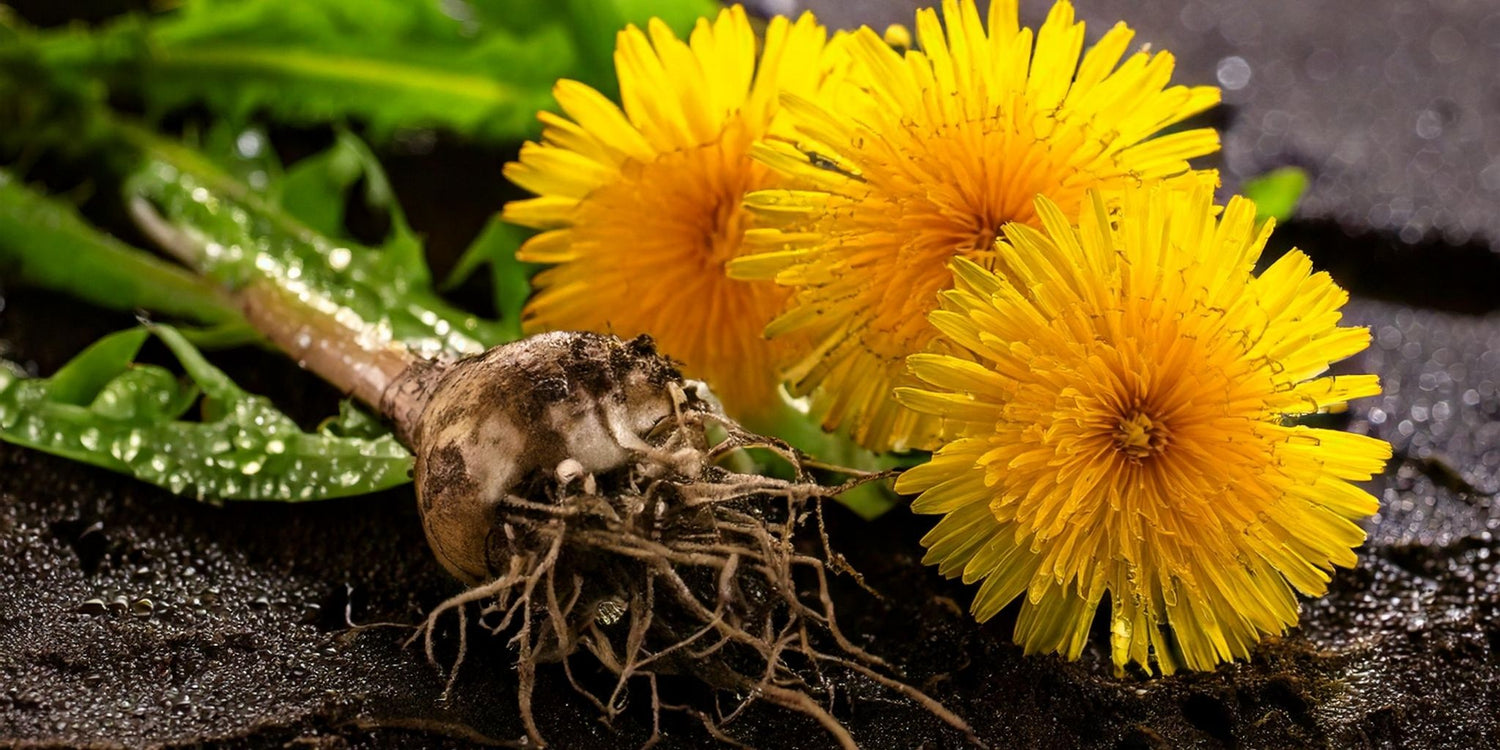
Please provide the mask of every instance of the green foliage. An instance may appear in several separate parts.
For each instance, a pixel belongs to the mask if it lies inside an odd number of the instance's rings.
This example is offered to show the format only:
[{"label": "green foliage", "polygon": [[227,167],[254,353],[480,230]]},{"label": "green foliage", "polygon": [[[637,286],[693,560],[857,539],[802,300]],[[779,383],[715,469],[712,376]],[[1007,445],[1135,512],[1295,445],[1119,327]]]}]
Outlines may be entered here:
[{"label": "green foliage", "polygon": [[[747,426],[765,433],[777,436],[802,452],[825,464],[863,472],[878,472],[906,464],[903,459],[889,454],[878,455],[857,445],[843,432],[830,433],[823,430],[812,416],[784,404],[773,415],[762,422]],[[871,482],[839,495],[836,499],[861,517],[869,520],[880,516],[895,506],[898,500],[887,482]]]},{"label": "green foliage", "polygon": [[444,127],[476,137],[510,139],[531,131],[535,109],[546,105],[552,80],[573,68],[573,47],[562,29],[540,30],[522,37],[496,26],[477,27],[443,12],[441,3],[424,0],[364,0],[355,4],[340,0],[188,0],[177,11],[148,19],[130,15],[101,32],[73,30],[50,36],[41,52],[51,66],[84,71],[141,96],[158,112],[198,102],[223,115],[240,120],[261,110],[284,122],[312,124],[358,117],[378,134],[390,134],[399,128]]},{"label": "green foliage", "polygon": [[210,324],[226,324],[241,320],[239,314],[214,286],[182,268],[112,238],[83,221],[70,205],[27,188],[5,172],[0,170],[0,276],[11,282],[55,289],[103,307],[125,310],[146,309],[176,318]]},{"label": "green foliage", "polygon": [[367,205],[390,212],[393,217],[393,223],[404,229],[405,222],[388,181],[378,160],[365,144],[347,131],[339,130],[334,146],[322,152],[295,163],[271,189],[282,208],[310,228],[328,237],[340,237],[346,234],[345,221],[346,195],[363,178],[365,187],[363,198]]},{"label": "green foliage", "polygon": [[[144,327],[102,338],[49,378],[29,378],[0,362],[0,439],[123,473],[198,498],[295,501],[338,497],[372,492],[406,483],[413,459],[391,435],[380,433],[374,420],[346,405],[344,414],[312,433],[304,432],[266,399],[245,392],[211,364],[176,330],[163,326],[152,329],[178,359],[189,377],[185,384],[165,368],[133,362],[149,333]],[[199,403],[203,421],[186,421],[182,416]]]},{"label": "green foliage", "polygon": [[[159,366],[134,362],[150,331],[141,328],[104,338],[50,378],[30,378],[0,362],[0,439],[87,462],[204,499],[307,500],[373,491],[406,482],[411,459],[381,423],[348,405],[314,433],[306,433],[267,400],[244,392],[193,347],[245,343],[249,329],[220,290],[264,279],[362,326],[378,339],[403,342],[424,355],[472,353],[517,337],[532,268],[513,257],[524,232],[493,220],[460,262],[450,284],[489,264],[502,320],[485,322],[438,297],[419,240],[410,229],[373,152],[341,126],[356,122],[378,140],[412,129],[441,128],[472,138],[507,144],[537,133],[536,111],[550,106],[555,79],[576,78],[611,94],[615,89],[612,46],[620,28],[659,15],[680,34],[719,7],[711,0],[467,0],[186,0],[167,13],[129,15],[102,29],[35,31],[0,10],[0,152],[29,161],[39,152],[100,156],[114,175],[129,174],[123,195],[128,208],[159,213],[180,257],[191,260],[205,280],[89,226],[68,203],[38,193],[0,172],[0,274],[10,280],[60,290],[105,307],[144,311],[208,325],[200,330],[152,329],[182,365],[186,380]],[[189,105],[204,107],[214,125],[187,135],[198,151],[110,115],[105,102],[142,102],[153,116]],[[283,123],[340,127],[332,149],[283,168],[252,115]],[[390,216],[391,232],[376,248],[348,239],[343,212],[354,189],[367,205]]]},{"label": "green foliage", "polygon": [[42,35],[34,51],[46,67],[72,78],[94,78],[140,97],[158,112],[196,103],[239,122],[260,111],[286,123],[307,124],[360,120],[380,139],[402,129],[439,127],[477,138],[509,142],[537,132],[536,112],[551,105],[550,91],[557,78],[577,78],[611,92],[614,87],[612,56],[614,33],[628,22],[643,23],[652,16],[662,16],[681,32],[715,6],[710,0],[573,0],[550,6],[530,0],[478,0],[471,4],[430,0],[186,0],[176,11],[156,16],[127,16],[102,31],[74,29]]},{"label": "green foliage", "polygon": [[[303,434],[265,399],[247,394],[204,360],[186,339],[210,346],[245,344],[248,330],[217,284],[114,239],[85,223],[68,204],[31,191],[0,171],[0,270],[9,279],[62,291],[110,308],[148,311],[215,325],[191,333],[160,327],[159,334],[177,354],[196,386],[186,389],[164,369],[130,363],[147,336],[143,329],[106,337],[48,380],[23,379],[7,368],[0,377],[0,439],[107,468],[183,493],[222,499],[311,500],[372,491],[404,482],[410,458],[383,425],[349,406],[314,435]],[[435,295],[420,244],[408,228],[377,160],[359,140],[343,132],[329,151],[304,160],[285,172],[272,160],[225,157],[246,133],[210,132],[203,141],[216,144],[216,160],[117,120],[118,133],[148,158],[127,185],[127,198],[148,197],[182,235],[225,254],[203,262],[212,277],[231,286],[255,277],[276,276],[360,316],[370,327],[427,354],[472,353],[520,335],[517,325],[490,323],[452,307]],[[307,226],[305,219],[342,234],[345,192],[362,183],[366,202],[390,212],[393,232],[381,249],[335,240]],[[206,423],[180,421],[201,387]],[[267,183],[257,192],[218,166],[226,162],[240,174],[260,174]],[[516,290],[517,310],[527,290]]]},{"label": "green foliage", "polygon": [[1241,187],[1241,194],[1254,202],[1260,219],[1270,218],[1282,223],[1291,218],[1308,185],[1308,174],[1303,170],[1294,166],[1275,169],[1245,181]]},{"label": "green foliage", "polygon": [[445,284],[445,289],[459,285],[481,266],[489,266],[495,307],[498,314],[501,335],[508,341],[522,337],[521,322],[522,309],[531,292],[530,279],[536,269],[535,265],[522,262],[515,257],[517,249],[528,234],[527,230],[505,222],[496,215],[460,258]]},{"label": "green foliage", "polygon": [[[231,289],[262,277],[296,289],[298,295],[316,298],[357,317],[365,325],[424,354],[472,354],[512,338],[507,329],[450,305],[435,292],[421,247],[391,200],[393,233],[381,249],[329,237],[311,228],[294,215],[189,151],[146,133],[134,131],[133,138],[149,158],[127,182],[127,199],[143,199],[158,210],[178,234],[196,244],[192,251],[200,271]],[[281,187],[282,200],[316,221],[335,224],[329,207],[344,205],[339,186],[353,184],[352,171],[334,167],[350,158],[362,166],[369,190],[388,196],[389,188],[362,145],[346,137],[326,159],[317,156],[301,178],[294,167]]]},{"label": "green foliage", "polygon": [[681,36],[685,36],[699,17],[712,17],[720,5],[712,0],[675,0],[671,2],[656,0],[563,0],[572,21],[571,27],[579,52],[578,66],[584,80],[608,95],[618,94],[618,81],[614,71],[613,52],[617,34],[630,23],[644,27],[652,17],[659,18]]}]

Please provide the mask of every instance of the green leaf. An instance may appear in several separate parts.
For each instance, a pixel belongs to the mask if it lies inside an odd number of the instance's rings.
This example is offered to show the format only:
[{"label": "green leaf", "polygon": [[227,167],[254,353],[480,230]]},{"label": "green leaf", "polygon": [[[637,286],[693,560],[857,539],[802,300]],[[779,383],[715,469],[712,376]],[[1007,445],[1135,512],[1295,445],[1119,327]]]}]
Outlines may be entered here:
[{"label": "green leaf", "polygon": [[259,332],[242,319],[230,322],[199,328],[180,328],[180,332],[196,347],[202,349],[219,350],[258,344],[265,344]]},{"label": "green leaf", "polygon": [[261,278],[284,287],[300,298],[313,299],[364,327],[374,337],[399,342],[426,356],[475,354],[511,338],[506,327],[458,309],[441,298],[433,288],[420,245],[398,210],[392,209],[393,236],[379,249],[334,239],[313,230],[281,208],[237,182],[196,153],[137,129],[129,129],[132,139],[148,154],[145,165],[127,181],[128,199],[143,200],[160,212],[189,252],[201,272],[232,289]]},{"label": "green leaf", "polygon": [[1309,184],[1308,176],[1305,170],[1295,167],[1284,167],[1275,169],[1245,181],[1241,186],[1241,194],[1255,203],[1260,221],[1271,217],[1279,223],[1290,219]]},{"label": "green leaf", "polygon": [[371,439],[378,439],[390,433],[384,425],[355,404],[352,400],[340,401],[340,414],[327,420],[319,427],[319,432],[342,437],[349,437]]},{"label": "green leaf", "polygon": [[681,38],[685,38],[698,18],[715,14],[721,6],[711,0],[564,0],[580,56],[578,78],[610,96],[618,94],[618,82],[613,63],[616,35],[629,24],[644,28],[652,18],[660,18]]},{"label": "green leaf", "polygon": [[275,196],[285,180],[284,169],[265,129],[258,125],[245,125],[226,119],[217,119],[199,136],[190,129],[183,136],[183,142],[194,144],[198,151],[210,157],[229,175],[253,190]]},{"label": "green leaf", "polygon": [[150,333],[146,329],[140,328],[121,332],[102,338],[91,345],[58,371],[51,379],[49,400],[59,403],[79,405],[88,405],[107,383],[126,372]]},{"label": "green leaf", "polygon": [[523,334],[521,328],[521,311],[531,292],[530,279],[538,266],[519,261],[515,255],[528,231],[502,221],[498,215],[490,220],[484,229],[461,257],[444,285],[444,289],[455,287],[467,280],[479,267],[487,264],[490,268],[495,307],[499,318],[498,325],[502,336],[507,340],[519,339]]},{"label": "green leaf", "polygon": [[347,151],[337,144],[328,150],[295,163],[286,173],[280,184],[280,205],[290,214],[314,230],[331,237],[345,236],[345,192],[359,178],[359,166]]},{"label": "green leaf", "polygon": [[[859,446],[843,433],[824,431],[813,417],[784,402],[774,413],[761,420],[745,424],[751,429],[781,438],[800,451],[826,464],[866,472],[877,472],[903,465],[907,458],[888,454],[876,454]],[[888,482],[870,482],[840,495],[835,499],[866,520],[874,519],[896,506],[898,499]]]},{"label": "green leaf", "polygon": [[[113,470],[200,499],[303,501],[369,493],[408,482],[412,456],[373,419],[346,405],[339,420],[309,434],[264,398],[247,393],[209,362],[176,330],[161,325],[152,329],[179,359],[191,382],[185,384],[163,368],[131,362],[148,332],[145,328],[116,333],[96,343],[50,378],[27,378],[16,368],[0,365],[0,440]],[[182,421],[180,417],[200,398],[205,422]]]},{"label": "green leaf", "polygon": [[551,4],[528,0],[218,0],[184,0],[174,11],[156,15],[132,14],[101,30],[77,28],[43,32],[15,28],[17,53],[8,67],[0,48],[0,67],[45,69],[49,77],[78,88],[102,82],[117,96],[143,100],[154,114],[189,105],[200,105],[240,126],[253,114],[266,113],[285,123],[318,125],[356,120],[367,124],[373,137],[381,140],[402,129],[438,127],[490,141],[512,141],[539,133],[536,112],[552,105],[550,90],[557,78],[579,79],[612,96],[617,90],[613,61],[615,36],[628,22],[642,27],[655,16],[684,36],[698,18],[715,13],[721,7],[711,0],[565,0]]},{"label": "green leaf", "polygon": [[241,320],[239,313],[212,284],[143,250],[128,246],[85,223],[70,205],[31,190],[0,170],[0,275],[8,281],[64,292],[102,307],[127,311],[146,309],[176,318],[211,324],[230,323]]},{"label": "green leaf", "polygon": [[363,198],[368,206],[392,212],[394,224],[405,226],[387,177],[377,158],[362,141],[346,130],[339,128],[335,142],[330,148],[293,164],[272,191],[279,195],[280,206],[311,229],[330,237],[346,237],[345,210],[347,193],[363,178],[366,186]]},{"label": "green leaf", "polygon": [[402,128],[444,127],[465,135],[507,141],[536,132],[535,111],[548,105],[553,81],[575,69],[573,40],[562,25],[543,25],[521,35],[495,24],[478,24],[445,10],[458,4],[427,0],[297,0],[186,0],[177,11],[146,20],[134,15],[101,32],[71,30],[46,34],[41,55],[54,67],[93,75],[142,98],[157,112],[196,103],[239,121],[262,110],[285,122],[317,125],[355,117],[382,138]]},{"label": "green leaf", "polygon": [[325,151],[298,162],[288,171],[285,180],[272,188],[280,197],[280,206],[308,227],[330,238],[347,238],[345,208],[349,191],[363,179],[364,189],[362,198],[368,207],[386,213],[391,225],[389,235],[381,246],[380,264],[390,277],[401,279],[410,286],[431,286],[431,276],[421,241],[411,229],[379,160],[364,142],[347,130],[339,129],[335,144]]}]

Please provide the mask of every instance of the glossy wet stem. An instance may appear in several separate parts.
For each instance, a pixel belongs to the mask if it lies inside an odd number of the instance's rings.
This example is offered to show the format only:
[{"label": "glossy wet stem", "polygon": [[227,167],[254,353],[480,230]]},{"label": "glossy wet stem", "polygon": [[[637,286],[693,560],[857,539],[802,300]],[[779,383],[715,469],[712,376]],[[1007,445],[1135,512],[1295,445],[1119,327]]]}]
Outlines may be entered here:
[{"label": "glossy wet stem", "polygon": [[396,423],[397,433],[410,447],[411,428],[426,402],[432,357],[482,352],[486,345],[472,334],[478,323],[423,296],[422,288],[396,301],[383,297],[379,286],[387,275],[378,267],[380,251],[337,242],[312,232],[191,151],[131,125],[121,123],[121,134],[144,153],[146,161],[127,186],[129,210],[140,229],[177,260],[221,285],[248,322],[272,344],[341,391],[380,411]]},{"label": "glossy wet stem", "polygon": [[[365,328],[361,319],[342,321],[299,293],[270,278],[252,279],[239,288],[230,290],[232,300],[248,322],[270,342],[298,362],[342,391],[373,407],[379,407],[382,395],[395,379],[419,358],[405,348],[395,343],[369,349],[360,340]],[[181,262],[200,271],[206,243],[171,224],[144,198],[131,198],[130,211],[140,229]]]}]

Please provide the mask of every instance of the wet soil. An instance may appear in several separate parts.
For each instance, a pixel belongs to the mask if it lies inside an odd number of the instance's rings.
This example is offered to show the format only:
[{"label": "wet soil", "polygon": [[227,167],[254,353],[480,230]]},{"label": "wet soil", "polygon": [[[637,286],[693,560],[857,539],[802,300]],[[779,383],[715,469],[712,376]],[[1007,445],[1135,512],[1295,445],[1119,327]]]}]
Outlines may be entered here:
[{"label": "wet soil", "polygon": [[[1500,733],[1500,360],[1500,272],[1492,246],[1500,231],[1488,174],[1500,154],[1493,87],[1500,13],[1485,3],[1379,1],[1348,8],[1274,0],[1250,5],[1196,0],[1163,10],[1113,0],[1091,0],[1080,11],[1092,21],[1128,16],[1142,39],[1178,51],[1182,80],[1237,82],[1248,65],[1250,77],[1225,93],[1226,183],[1280,163],[1302,164],[1316,177],[1310,197],[1276,241],[1302,246],[1356,294],[1347,316],[1375,334],[1371,349],[1340,368],[1381,374],[1387,395],[1359,403],[1336,424],[1392,440],[1397,456],[1370,488],[1383,501],[1356,569],[1337,574],[1328,597],[1305,601],[1301,627],[1260,647],[1249,662],[1157,680],[1112,677],[1101,622],[1080,661],[1024,656],[1009,641],[1013,612],[977,626],[963,612],[972,592],[919,564],[923,522],[898,510],[871,524],[835,508],[829,518],[833,540],[882,596],[874,599],[845,579],[836,590],[845,631],[968,720],[993,746],[1135,748],[1192,747],[1482,747]],[[520,741],[513,657],[503,643],[475,634],[452,699],[441,699],[446,675],[427,664],[402,627],[350,627],[384,622],[412,625],[457,588],[427,551],[410,490],[324,503],[203,505],[88,467],[0,444],[0,746],[433,747]],[[430,151],[389,153],[395,185],[442,262],[457,251],[501,198],[494,185],[505,156],[440,141]],[[6,356],[46,373],[99,334],[132,320],[24,290],[0,288],[0,344]],[[926,714],[860,679],[830,674],[834,710],[866,748],[959,747],[961,738]],[[613,728],[570,689],[560,668],[543,668],[535,700],[542,731],[558,747],[635,747],[651,736],[645,690]],[[221,359],[236,377],[308,421],[331,411],[338,395],[289,365],[253,350]],[[738,740],[760,747],[825,748],[829,741],[809,720],[774,709],[753,707],[728,727]],[[662,747],[700,747],[712,741],[691,717],[668,713],[662,723]],[[668,680],[665,699],[713,708],[696,683]],[[904,19],[908,3],[870,2],[859,13]],[[449,622],[440,656],[451,660],[455,635]],[[856,19],[847,2],[831,21]],[[601,678],[579,659],[580,680]]]}]

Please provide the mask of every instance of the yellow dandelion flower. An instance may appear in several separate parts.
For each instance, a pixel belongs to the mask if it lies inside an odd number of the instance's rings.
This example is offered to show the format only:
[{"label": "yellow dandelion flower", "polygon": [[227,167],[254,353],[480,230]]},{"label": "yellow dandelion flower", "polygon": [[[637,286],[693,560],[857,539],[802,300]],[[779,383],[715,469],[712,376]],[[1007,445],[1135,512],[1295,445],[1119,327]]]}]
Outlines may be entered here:
[{"label": "yellow dandelion flower", "polygon": [[813,97],[836,65],[825,31],[809,13],[794,22],[778,17],[769,23],[761,53],[743,7],[722,10],[713,22],[701,19],[686,42],[675,37],[662,21],[653,21],[645,32],[632,26],[619,35],[615,56],[623,108],[581,83],[561,80],[553,92],[565,116],[541,113],[546,128],[541,143],[528,143],[504,172],[516,184],[540,196],[507,204],[503,216],[510,222],[543,230],[517,252],[521,260],[554,265],[535,277],[538,292],[523,314],[525,330],[577,329],[656,337],[663,351],[684,363],[689,375],[707,380],[732,411],[747,417],[778,403],[776,370],[787,343],[766,341],[762,330],[783,305],[787,293],[773,286],[727,279],[724,263],[742,253],[742,235],[751,222],[741,206],[746,192],[785,183],[749,156],[750,145],[776,128],[781,92]]},{"label": "yellow dandelion flower", "polygon": [[1104,593],[1110,594],[1113,663],[1203,670],[1247,654],[1262,635],[1281,633],[1298,619],[1297,593],[1322,595],[1334,566],[1352,566],[1364,533],[1354,521],[1377,511],[1377,501],[1350,481],[1370,479],[1392,454],[1389,444],[1369,437],[1293,424],[1297,416],[1341,409],[1347,401],[1380,392],[1374,375],[1325,376],[1330,364],[1368,346],[1368,329],[1338,326],[1346,293],[1294,249],[1257,276],[1252,271],[1271,231],[1270,222],[1256,230],[1254,205],[1236,197],[1217,220],[1210,189],[1127,189],[1116,214],[1093,192],[1076,230],[1052,200],[1037,199],[1041,231],[1011,223],[996,250],[1010,274],[1001,277],[961,257],[954,262],[955,288],[946,292],[930,320],[960,356],[920,353],[909,357],[910,370],[930,387],[898,390],[901,403],[949,424],[960,437],[898,479],[898,492],[921,493],[912,510],[944,516],[924,539],[926,562],[979,587],[971,611],[983,622],[1019,597],[1023,599],[1014,637],[1029,652],[1057,652],[1076,659]]},{"label": "yellow dandelion flower", "polygon": [[793,393],[811,396],[826,429],[849,425],[857,442],[876,450],[930,447],[936,435],[935,420],[900,408],[891,397],[892,386],[911,382],[905,371],[905,355],[926,350],[934,335],[925,318],[951,280],[947,267],[952,257],[993,258],[992,244],[1006,222],[1034,223],[1033,196],[1044,195],[1068,213],[1077,211],[1085,191],[1186,173],[1187,159],[1217,151],[1219,138],[1210,128],[1152,137],[1162,129],[1209,108],[1220,99],[1216,87],[1167,87],[1174,65],[1171,54],[1139,52],[1120,63],[1133,35],[1128,26],[1116,25],[1080,58],[1085,33],[1067,0],[1057,3],[1036,35],[1018,26],[1016,0],[991,2],[986,29],[972,0],[945,0],[943,28],[934,10],[920,10],[915,21],[919,50],[900,54],[868,28],[853,35],[847,48],[855,62],[846,84],[820,102],[784,97],[800,139],[759,146],[756,156],[805,186],[753,193],[748,205],[770,225],[746,238],[758,252],[730,265],[735,278],[772,279],[796,291],[787,311],[766,331],[773,336],[799,331],[815,343],[786,372]]}]

